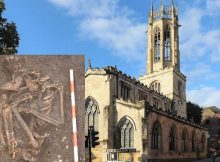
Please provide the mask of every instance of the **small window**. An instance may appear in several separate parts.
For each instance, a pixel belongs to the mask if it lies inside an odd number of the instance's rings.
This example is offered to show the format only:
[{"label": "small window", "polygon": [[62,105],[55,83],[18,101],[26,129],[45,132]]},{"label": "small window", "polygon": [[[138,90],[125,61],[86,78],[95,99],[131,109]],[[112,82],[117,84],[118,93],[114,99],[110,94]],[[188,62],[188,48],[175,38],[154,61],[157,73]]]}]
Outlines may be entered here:
[{"label": "small window", "polygon": [[131,99],[131,87],[127,84],[123,82],[121,82],[121,97],[125,100]]}]

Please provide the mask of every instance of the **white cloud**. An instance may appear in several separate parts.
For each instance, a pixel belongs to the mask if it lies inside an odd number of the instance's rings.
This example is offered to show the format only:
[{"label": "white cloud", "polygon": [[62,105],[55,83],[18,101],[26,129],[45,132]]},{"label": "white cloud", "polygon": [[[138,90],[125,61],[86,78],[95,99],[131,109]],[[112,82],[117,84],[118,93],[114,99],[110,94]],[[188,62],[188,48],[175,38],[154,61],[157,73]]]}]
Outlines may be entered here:
[{"label": "white cloud", "polygon": [[198,63],[194,65],[193,68],[186,72],[187,74],[187,78],[192,81],[194,80],[198,81],[205,80],[216,79],[220,77],[218,73],[215,73],[212,69],[210,65],[202,63]]},{"label": "white cloud", "polygon": [[129,61],[133,61],[138,60],[143,62],[145,55],[146,47],[146,37],[147,23],[140,23],[135,20],[134,12],[130,9],[124,6],[119,8],[118,0],[64,0],[47,0],[54,4],[67,10],[68,14],[79,18],[79,34],[82,38],[96,41],[102,46],[106,48],[111,49],[112,53],[119,56],[124,59]]},{"label": "white cloud", "polygon": [[[105,48],[109,48],[116,52],[116,54],[117,54],[124,57],[125,59],[130,60],[141,60],[143,57],[145,53],[145,49],[144,47],[146,43],[145,37],[143,37],[146,27],[144,24],[138,24],[134,25],[126,18],[116,17],[112,19],[97,18],[93,19],[87,19],[82,22],[81,21],[80,28],[81,32],[86,38],[86,36],[91,39],[97,39],[101,45],[105,46]],[[89,23],[89,28],[88,26]]]},{"label": "white cloud", "polygon": [[[180,46],[182,55],[183,54],[183,59],[189,59],[189,58],[194,61],[205,57],[206,60],[210,58],[213,62],[220,61],[220,48],[219,44],[220,40],[220,31],[207,26],[206,22],[210,23],[212,21],[216,21],[216,18],[212,17],[211,13],[215,12],[216,8],[216,6],[220,6],[219,4],[220,2],[219,0],[206,0],[205,6],[206,7],[202,8],[198,5],[185,10],[185,11],[181,18],[180,18],[182,26],[181,31],[180,29],[181,35],[181,44]],[[206,19],[206,21],[202,20]]]},{"label": "white cloud", "polygon": [[220,90],[214,87],[203,87],[199,89],[197,89],[189,90],[187,94],[187,100],[191,101],[200,105],[201,106],[205,106],[203,107],[210,106],[216,106],[220,107]]},{"label": "white cloud", "polygon": [[114,10],[116,10],[118,0],[79,0],[47,0],[50,2],[59,7],[61,7],[67,10],[68,13],[73,16],[81,16],[98,17],[105,17],[114,14]]},{"label": "white cloud", "polygon": [[207,0],[207,9],[209,14],[213,16],[216,15],[218,15],[219,14],[220,2],[219,0]]},{"label": "white cloud", "polygon": [[[213,15],[214,11],[219,4],[220,0],[199,0],[192,5],[188,7],[180,17],[180,22],[182,26],[180,30],[180,49],[184,62],[183,67],[187,77],[187,85],[192,89],[205,82],[211,87],[215,87],[211,82],[206,82],[213,79],[219,79],[220,77],[219,73],[216,72],[218,67],[218,62],[220,62],[220,48],[219,44],[220,40],[220,30],[210,22],[216,22],[216,15],[217,14]],[[189,91],[189,99],[191,99],[195,102],[199,104],[201,102],[207,103],[211,105],[215,105],[217,103],[214,95],[207,96],[209,99],[204,98],[202,95],[205,89],[198,89]],[[220,91],[219,89],[215,89],[216,92]],[[219,24],[216,25],[219,26]]]}]

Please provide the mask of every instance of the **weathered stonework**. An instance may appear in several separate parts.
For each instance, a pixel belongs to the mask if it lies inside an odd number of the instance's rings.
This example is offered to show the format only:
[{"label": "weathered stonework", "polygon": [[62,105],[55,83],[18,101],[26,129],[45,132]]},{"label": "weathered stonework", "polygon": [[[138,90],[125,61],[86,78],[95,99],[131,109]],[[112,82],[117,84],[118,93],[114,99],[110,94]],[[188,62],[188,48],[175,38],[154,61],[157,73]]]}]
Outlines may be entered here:
[{"label": "weathered stonework", "polygon": [[[151,83],[155,81],[158,81],[160,84],[161,85],[160,92],[164,95],[171,99],[175,102],[175,104],[174,108],[176,112],[176,115],[184,117],[186,117],[186,93],[185,89],[186,87],[185,83],[186,81],[186,77],[182,74],[178,72],[175,68],[166,68],[166,69],[151,73],[147,75],[141,76],[140,79],[141,82],[150,87]],[[181,96],[179,96],[178,91],[178,83],[181,82],[182,84],[181,92]],[[181,108],[179,108],[178,101],[181,100],[183,104]]]},{"label": "weathered stonework", "polygon": [[[207,132],[204,128],[176,115],[172,111],[172,101],[168,98],[160,94],[145,86],[138,81],[124,74],[113,67],[102,68],[104,69],[89,68],[86,73],[86,91],[85,98],[92,96],[97,101],[100,112],[98,117],[99,123],[99,133],[100,145],[94,149],[92,149],[93,155],[93,161],[98,162],[102,162],[107,160],[107,149],[117,149],[117,144],[116,129],[119,122],[125,116],[131,120],[134,126],[134,148],[137,150],[133,153],[129,154],[121,154],[119,155],[121,159],[130,159],[131,155],[132,155],[135,162],[144,161],[151,159],[158,159],[163,160],[179,158],[188,159],[197,159],[197,152],[192,152],[191,143],[192,145],[191,138],[192,131],[196,131],[196,140],[194,141],[202,151],[201,140],[203,133],[207,138]],[[157,120],[162,124],[163,137],[162,142],[163,144],[162,151],[151,150],[151,133],[153,124]],[[170,129],[174,124],[177,132],[177,150],[173,151],[169,151],[169,140],[168,140]],[[189,148],[186,152],[181,151],[181,133],[184,128],[186,128],[188,133],[188,140],[187,144]],[[124,100],[121,93],[121,82],[128,84],[132,89],[130,99]],[[139,100],[138,91],[143,91],[148,97],[146,101]],[[200,158],[206,157],[206,147],[200,154]],[[153,99],[156,98],[159,102],[158,107],[155,107]]]}]

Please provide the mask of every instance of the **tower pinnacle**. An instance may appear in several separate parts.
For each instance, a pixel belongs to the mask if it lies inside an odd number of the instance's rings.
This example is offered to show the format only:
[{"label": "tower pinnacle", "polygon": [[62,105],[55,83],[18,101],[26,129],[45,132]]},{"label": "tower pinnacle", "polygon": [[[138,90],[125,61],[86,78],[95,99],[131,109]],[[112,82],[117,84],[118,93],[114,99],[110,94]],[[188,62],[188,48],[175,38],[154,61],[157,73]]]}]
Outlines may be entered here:
[{"label": "tower pinnacle", "polygon": [[161,0],[161,6],[165,5],[164,4],[164,0]]},{"label": "tower pinnacle", "polygon": [[153,10],[154,8],[153,4],[153,0],[151,0],[151,15],[153,15]]},{"label": "tower pinnacle", "polygon": [[91,69],[92,68],[91,59],[89,57],[88,64],[88,68]]},{"label": "tower pinnacle", "polygon": [[161,0],[161,8],[163,11],[164,5],[164,0]]}]

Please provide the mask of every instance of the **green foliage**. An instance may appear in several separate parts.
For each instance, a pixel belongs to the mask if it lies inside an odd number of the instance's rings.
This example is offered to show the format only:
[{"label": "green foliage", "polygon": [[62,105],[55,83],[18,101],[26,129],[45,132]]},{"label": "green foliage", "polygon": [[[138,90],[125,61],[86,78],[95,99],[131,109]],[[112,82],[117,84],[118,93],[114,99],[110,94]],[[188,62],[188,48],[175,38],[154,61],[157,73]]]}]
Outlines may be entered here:
[{"label": "green foliage", "polygon": [[17,33],[16,24],[12,22],[11,23],[7,22],[7,19],[2,16],[4,10],[5,12],[5,5],[3,1],[1,0],[0,1],[0,55],[6,55],[13,54],[17,53],[16,47],[17,48],[19,44],[19,34]]},{"label": "green foliage", "polygon": [[191,102],[187,102],[187,118],[193,120],[195,123],[200,124],[201,124],[202,116],[202,109],[203,111],[202,107],[201,107],[197,104]]}]

